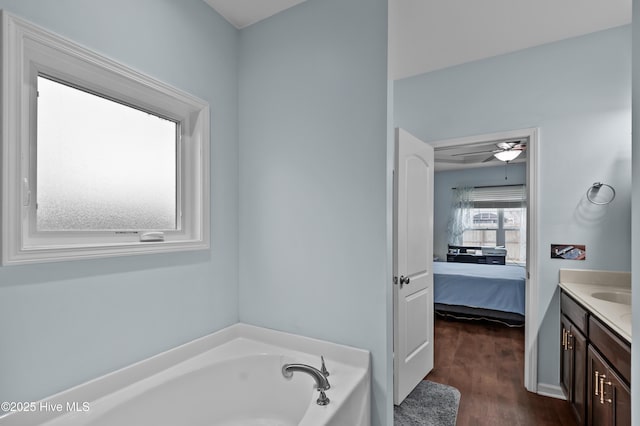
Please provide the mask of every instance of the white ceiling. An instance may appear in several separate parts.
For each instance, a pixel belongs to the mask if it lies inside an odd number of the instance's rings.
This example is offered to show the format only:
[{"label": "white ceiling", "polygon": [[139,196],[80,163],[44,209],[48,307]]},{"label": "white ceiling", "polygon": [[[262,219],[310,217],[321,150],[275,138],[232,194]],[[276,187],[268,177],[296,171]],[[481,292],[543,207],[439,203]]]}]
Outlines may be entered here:
[{"label": "white ceiling", "polygon": [[[389,77],[395,80],[447,67],[494,56],[626,24],[631,22],[631,0],[389,0]],[[298,4],[305,0],[204,0],[237,28],[243,28]]]},{"label": "white ceiling", "polygon": [[303,2],[304,0],[203,0],[212,7],[229,22],[237,28],[241,29],[274,15],[284,10]]},{"label": "white ceiling", "polygon": [[463,63],[486,58],[535,46],[626,24],[631,22],[631,0],[410,0],[389,0],[389,76],[395,80]]}]

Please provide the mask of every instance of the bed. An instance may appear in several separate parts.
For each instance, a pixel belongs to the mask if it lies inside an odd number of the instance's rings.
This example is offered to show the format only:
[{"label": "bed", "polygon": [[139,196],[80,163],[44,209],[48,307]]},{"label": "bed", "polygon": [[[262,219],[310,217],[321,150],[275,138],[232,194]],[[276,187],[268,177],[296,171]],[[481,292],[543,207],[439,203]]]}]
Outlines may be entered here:
[{"label": "bed", "polygon": [[433,262],[434,280],[434,305],[436,313],[440,315],[460,318],[496,320],[511,325],[524,325],[525,305],[525,268],[517,265],[499,265],[445,262]]}]

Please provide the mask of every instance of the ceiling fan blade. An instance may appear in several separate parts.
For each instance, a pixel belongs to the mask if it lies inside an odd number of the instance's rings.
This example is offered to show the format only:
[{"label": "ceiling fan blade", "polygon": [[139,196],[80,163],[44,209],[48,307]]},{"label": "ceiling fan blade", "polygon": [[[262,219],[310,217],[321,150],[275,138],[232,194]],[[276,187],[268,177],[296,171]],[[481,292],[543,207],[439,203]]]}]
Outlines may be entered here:
[{"label": "ceiling fan blade", "polygon": [[516,144],[515,142],[500,142],[495,145],[501,150],[509,150],[513,148]]},{"label": "ceiling fan blade", "polygon": [[493,155],[491,155],[491,156],[483,160],[482,163],[485,163],[491,161],[496,160],[495,156]]},{"label": "ceiling fan blade", "polygon": [[503,151],[510,150],[522,150],[526,149],[526,143],[524,143],[517,141],[514,141],[510,142],[500,142],[495,145],[501,150]]},{"label": "ceiling fan blade", "polygon": [[496,150],[485,150],[483,151],[469,152],[463,153],[451,154],[452,157],[458,156],[462,156],[475,155],[493,152],[496,152]]},{"label": "ceiling fan blade", "polygon": [[466,161],[463,159],[460,160],[448,158],[436,158],[435,161],[440,163],[457,164],[466,164]]}]

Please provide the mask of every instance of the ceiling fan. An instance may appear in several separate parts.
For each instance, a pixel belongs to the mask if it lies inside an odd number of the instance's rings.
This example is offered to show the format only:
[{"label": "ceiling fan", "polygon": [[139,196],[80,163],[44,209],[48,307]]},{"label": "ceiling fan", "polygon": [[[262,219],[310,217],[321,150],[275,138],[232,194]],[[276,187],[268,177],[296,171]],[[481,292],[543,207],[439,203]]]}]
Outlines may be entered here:
[{"label": "ceiling fan", "polygon": [[519,156],[526,148],[526,144],[524,144],[520,141],[515,141],[513,142],[501,142],[496,144],[498,150],[493,151],[493,156],[499,160],[504,162],[508,162],[513,160]]},{"label": "ceiling fan", "polygon": [[496,159],[507,163],[517,158],[526,148],[526,143],[521,140],[517,140],[513,141],[503,141],[495,143],[496,149],[489,149],[481,151],[467,152],[452,154],[451,157],[461,156],[463,157],[487,153],[491,153],[491,156],[481,161],[483,163]]}]

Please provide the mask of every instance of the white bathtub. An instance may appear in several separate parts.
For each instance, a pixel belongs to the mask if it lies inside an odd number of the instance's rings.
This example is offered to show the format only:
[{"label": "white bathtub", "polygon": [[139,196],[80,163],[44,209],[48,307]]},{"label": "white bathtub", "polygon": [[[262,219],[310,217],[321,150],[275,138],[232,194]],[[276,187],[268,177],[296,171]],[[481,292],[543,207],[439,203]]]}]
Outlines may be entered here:
[{"label": "white bathtub", "polygon": [[[39,402],[32,412],[17,412],[0,418],[0,425],[95,426],[133,425],[140,426],[255,426],[332,425],[367,426],[370,422],[370,377],[369,352],[336,344],[241,324],[237,324],[228,328]],[[326,393],[330,400],[329,405],[321,406],[316,403],[319,393],[311,376],[296,371],[290,379],[283,377],[281,370],[284,363],[305,363],[320,369],[320,355],[324,355],[331,387]],[[59,407],[64,408],[56,413],[46,407]]]}]

